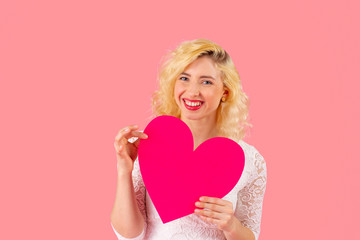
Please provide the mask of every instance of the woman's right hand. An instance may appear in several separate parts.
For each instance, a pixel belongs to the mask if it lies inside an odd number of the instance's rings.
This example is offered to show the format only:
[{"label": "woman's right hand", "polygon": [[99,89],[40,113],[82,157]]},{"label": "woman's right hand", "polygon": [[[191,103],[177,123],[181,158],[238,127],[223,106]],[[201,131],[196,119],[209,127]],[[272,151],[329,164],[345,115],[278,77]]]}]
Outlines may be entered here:
[{"label": "woman's right hand", "polygon": [[[136,160],[138,153],[138,148],[140,139],[146,139],[149,137],[145,133],[137,131],[138,127],[137,125],[130,125],[120,130],[115,138],[114,146],[116,151],[117,161],[117,165],[118,173],[125,174],[131,174],[133,169],[134,161]],[[132,137],[139,137],[133,144],[127,140]]]}]

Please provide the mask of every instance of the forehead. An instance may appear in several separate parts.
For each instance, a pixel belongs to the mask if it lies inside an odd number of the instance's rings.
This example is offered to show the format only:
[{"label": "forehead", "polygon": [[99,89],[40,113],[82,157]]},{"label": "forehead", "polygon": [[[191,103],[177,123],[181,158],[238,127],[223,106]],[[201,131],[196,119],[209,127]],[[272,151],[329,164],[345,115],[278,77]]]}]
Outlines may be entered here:
[{"label": "forehead", "polygon": [[214,77],[218,77],[220,76],[220,72],[217,68],[214,61],[211,57],[207,56],[204,56],[200,57],[194,61],[185,68],[184,72],[191,74],[198,75],[205,74],[209,74],[213,76]]}]

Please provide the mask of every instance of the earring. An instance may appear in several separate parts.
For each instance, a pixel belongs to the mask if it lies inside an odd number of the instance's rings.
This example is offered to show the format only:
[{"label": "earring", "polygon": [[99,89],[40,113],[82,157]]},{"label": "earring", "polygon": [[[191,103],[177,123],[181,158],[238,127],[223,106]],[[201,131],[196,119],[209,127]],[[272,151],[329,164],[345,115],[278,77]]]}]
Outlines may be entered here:
[{"label": "earring", "polygon": [[222,101],[225,102],[225,97],[222,97]]}]

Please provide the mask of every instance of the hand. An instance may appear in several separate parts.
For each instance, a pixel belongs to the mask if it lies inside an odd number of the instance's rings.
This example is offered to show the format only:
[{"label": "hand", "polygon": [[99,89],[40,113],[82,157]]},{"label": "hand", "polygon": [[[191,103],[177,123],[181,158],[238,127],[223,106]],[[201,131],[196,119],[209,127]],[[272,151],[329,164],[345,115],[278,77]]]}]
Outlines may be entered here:
[{"label": "hand", "polygon": [[235,231],[236,227],[239,222],[239,220],[234,216],[233,211],[233,204],[229,201],[218,198],[208,197],[200,197],[200,201],[195,203],[195,206],[203,209],[195,209],[196,214],[200,215],[200,218],[207,222],[216,224],[219,229],[229,233]]},{"label": "hand", "polygon": [[[138,147],[140,139],[146,139],[149,137],[144,133],[135,131],[139,127],[136,125],[132,125],[124,128],[120,130],[115,138],[114,146],[116,151],[117,161],[118,173],[125,173],[127,174],[132,172],[133,168],[133,164],[137,157],[138,151]],[[127,140],[132,137],[139,137],[133,144]]]}]

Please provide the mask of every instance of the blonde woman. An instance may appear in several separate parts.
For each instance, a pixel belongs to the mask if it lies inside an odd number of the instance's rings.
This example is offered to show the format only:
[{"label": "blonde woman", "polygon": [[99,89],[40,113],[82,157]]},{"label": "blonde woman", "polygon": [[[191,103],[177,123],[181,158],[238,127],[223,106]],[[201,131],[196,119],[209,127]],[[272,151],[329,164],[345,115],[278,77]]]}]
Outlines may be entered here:
[{"label": "blonde woman", "polygon": [[249,101],[241,86],[239,75],[228,53],[215,43],[204,39],[183,42],[170,54],[159,70],[159,90],[153,94],[153,108],[154,116],[171,115],[180,119],[188,125],[194,138],[194,150],[203,142],[214,137],[226,137],[238,142],[245,152],[245,167],[241,178],[231,192],[221,199],[206,195],[193,205],[200,209],[192,214],[165,224],[163,224],[146,191],[141,175],[137,158],[137,150],[140,139],[147,139],[147,135],[139,130],[137,125],[128,126],[120,130],[115,139],[114,144],[117,158],[118,180],[115,201],[111,215],[111,224],[118,239],[154,239],[158,240],[167,239],[197,239],[237,239],[250,240],[259,238],[263,199],[265,191],[267,178],[265,161],[256,149],[242,140],[245,134],[246,129],[251,126],[248,122],[248,109]]}]

